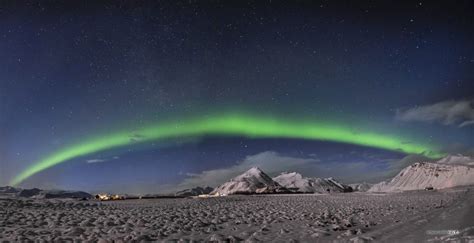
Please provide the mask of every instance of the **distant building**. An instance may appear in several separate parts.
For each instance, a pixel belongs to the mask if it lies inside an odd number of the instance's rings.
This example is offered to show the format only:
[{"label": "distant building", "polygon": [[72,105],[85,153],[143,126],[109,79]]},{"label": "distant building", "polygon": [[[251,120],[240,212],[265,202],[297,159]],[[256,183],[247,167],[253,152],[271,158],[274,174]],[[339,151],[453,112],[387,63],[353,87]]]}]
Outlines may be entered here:
[{"label": "distant building", "polygon": [[124,200],[125,198],[123,196],[115,194],[116,195],[103,194],[99,194],[95,195],[95,197],[97,200],[103,201],[116,200]]}]

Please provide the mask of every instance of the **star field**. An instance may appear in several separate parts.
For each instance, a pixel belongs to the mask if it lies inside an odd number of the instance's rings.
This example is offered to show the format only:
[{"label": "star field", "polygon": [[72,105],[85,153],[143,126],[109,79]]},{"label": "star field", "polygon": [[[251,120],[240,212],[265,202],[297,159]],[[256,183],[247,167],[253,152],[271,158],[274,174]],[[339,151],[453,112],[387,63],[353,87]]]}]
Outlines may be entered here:
[{"label": "star field", "polygon": [[[472,16],[473,4],[468,1],[452,2],[414,1],[410,3],[326,1],[291,3],[279,1],[153,2],[25,2],[5,1],[0,6],[0,185],[9,184],[22,173],[61,152],[92,141],[98,136],[106,138],[118,133],[133,136],[132,143],[119,146],[106,146],[102,149],[68,158],[39,172],[23,182],[25,186],[63,187],[100,189],[111,183],[113,172],[127,171],[134,162],[133,173],[140,176],[130,178],[128,184],[179,183],[187,174],[227,167],[253,155],[270,151],[299,158],[309,158],[311,154],[319,154],[318,159],[324,162],[330,156],[321,149],[326,142],[335,154],[342,154],[348,164],[362,160],[383,171],[384,161],[367,158],[351,159],[347,151],[366,152],[392,160],[398,160],[411,153],[425,154],[435,148],[437,154],[474,151],[473,126],[467,125],[471,120],[472,106],[462,106],[463,110],[454,113],[446,108],[449,101],[457,102],[470,101],[474,98],[474,32]],[[168,139],[157,139],[140,133],[144,128],[199,119],[217,118],[227,113],[248,113],[294,121],[320,121],[342,126],[355,135],[354,142],[348,143],[342,139],[306,141],[300,137],[250,137],[245,134],[231,134],[201,133],[197,136],[189,134]],[[382,138],[398,137],[400,144],[389,149],[364,145],[362,135],[373,132]],[[88,183],[69,178],[85,178],[100,166],[111,173],[100,182]],[[418,107],[433,113],[419,117],[401,115]],[[455,114],[452,123],[443,122],[445,114]],[[424,149],[408,150],[403,148],[420,145]],[[211,149],[213,143],[220,143],[218,152]],[[95,159],[105,160],[99,163],[85,163]]]}]

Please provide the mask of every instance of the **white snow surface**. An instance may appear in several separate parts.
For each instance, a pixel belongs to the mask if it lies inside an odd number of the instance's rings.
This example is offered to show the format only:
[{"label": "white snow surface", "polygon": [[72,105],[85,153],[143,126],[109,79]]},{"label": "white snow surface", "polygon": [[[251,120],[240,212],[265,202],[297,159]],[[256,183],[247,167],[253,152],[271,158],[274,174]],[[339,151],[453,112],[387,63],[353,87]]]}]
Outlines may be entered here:
[{"label": "white snow surface", "polygon": [[281,185],[289,189],[293,189],[294,188],[301,192],[314,192],[312,182],[309,178],[303,178],[301,174],[294,172],[287,173],[285,172],[276,177],[272,179]]},{"label": "white snow surface", "polygon": [[361,183],[357,183],[349,184],[349,185],[353,190],[354,191],[365,192],[369,190],[369,189],[374,185],[369,183],[363,182]]},{"label": "white snow surface", "polygon": [[450,164],[459,165],[474,166],[474,158],[468,156],[464,156],[460,154],[456,155],[449,155],[437,161],[436,163],[441,164]]},{"label": "white snow surface", "polygon": [[348,190],[350,187],[339,182],[333,178],[324,178],[326,179],[318,178],[307,178],[296,172],[284,172],[278,176],[273,178],[274,181],[287,188],[294,191],[308,193],[316,193],[339,192],[343,192]]},{"label": "white snow surface", "polygon": [[254,167],[240,175],[235,177],[229,181],[221,185],[212,191],[210,194],[228,195],[233,194],[242,194],[265,193],[270,193],[286,191],[286,189],[276,182],[266,174],[262,170],[257,167]]},{"label": "white snow surface", "polygon": [[[454,164],[443,164],[438,162],[433,163],[423,162],[415,163],[405,168],[389,181],[384,181],[374,185],[369,190],[369,192],[390,192],[397,191],[420,190],[426,189],[430,187],[434,189],[440,189],[474,184],[474,168],[467,166]],[[448,159],[442,161],[452,161]]]}]

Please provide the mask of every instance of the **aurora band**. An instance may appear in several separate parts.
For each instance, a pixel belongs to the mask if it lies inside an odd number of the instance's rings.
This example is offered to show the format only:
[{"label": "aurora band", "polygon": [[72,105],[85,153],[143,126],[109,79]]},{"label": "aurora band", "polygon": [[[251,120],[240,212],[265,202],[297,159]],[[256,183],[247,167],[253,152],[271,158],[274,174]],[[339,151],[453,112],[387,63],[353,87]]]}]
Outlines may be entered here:
[{"label": "aurora band", "polygon": [[283,138],[317,140],[339,142],[396,151],[408,154],[424,154],[430,157],[442,157],[435,146],[413,142],[408,139],[404,139],[394,136],[359,131],[355,133],[350,127],[334,123],[299,121],[294,121],[241,113],[231,114],[215,115],[164,122],[155,124],[136,130],[132,133],[128,130],[120,131],[84,141],[74,145],[65,147],[35,162],[13,178],[10,183],[12,186],[17,185],[35,174],[58,164],[63,163],[75,158],[118,147],[136,144],[137,140],[133,138],[133,134],[139,134],[140,138],[137,142],[143,142],[184,137],[196,137],[209,135],[224,136],[240,136],[250,138]]}]

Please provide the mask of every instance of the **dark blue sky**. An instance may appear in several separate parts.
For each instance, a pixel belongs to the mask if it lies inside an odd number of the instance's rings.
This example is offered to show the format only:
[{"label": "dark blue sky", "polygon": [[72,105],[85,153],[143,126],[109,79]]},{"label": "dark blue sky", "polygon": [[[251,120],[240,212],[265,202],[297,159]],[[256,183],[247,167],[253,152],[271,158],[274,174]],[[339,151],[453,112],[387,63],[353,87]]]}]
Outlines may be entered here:
[{"label": "dark blue sky", "polygon": [[[135,127],[157,120],[182,114],[200,114],[217,110],[235,109],[271,113],[292,117],[310,117],[341,121],[354,126],[372,127],[376,130],[412,135],[460,152],[469,151],[474,145],[473,126],[458,126],[464,121],[474,120],[472,105],[474,94],[474,42],[473,4],[469,1],[414,1],[410,3],[361,1],[327,1],[293,4],[274,1],[197,3],[193,1],[160,3],[155,2],[127,3],[84,1],[79,3],[6,1],[0,8],[0,184],[5,184],[23,169],[51,153],[94,134],[104,134],[126,127]],[[149,145],[121,149],[78,159],[40,173],[24,184],[51,187],[102,189],[114,182],[114,174],[133,172],[123,183],[136,185],[132,191],[140,187],[137,177],[145,184],[179,183],[187,174],[227,167],[245,160],[249,156],[272,150],[282,156],[308,158],[317,153],[319,160],[330,161],[331,156],[341,155],[348,164],[362,159],[351,157],[349,152],[367,153],[394,160],[402,158],[401,154],[348,145],[310,141],[228,139],[210,138],[203,140],[156,147]],[[436,114],[433,119],[399,115],[416,107],[423,107]],[[454,105],[464,101],[472,103],[458,112],[453,123],[443,119]],[[84,163],[90,158],[114,158],[100,163]],[[363,160],[377,164],[378,160],[366,156]],[[251,149],[237,145],[251,143]],[[443,104],[450,101],[456,102],[446,108]],[[97,180],[99,171],[104,177]]]}]

